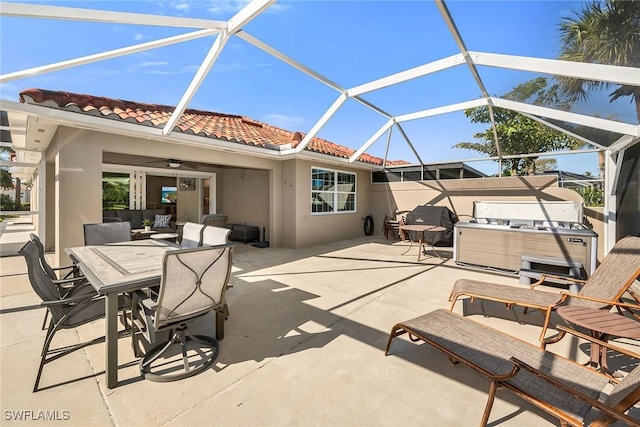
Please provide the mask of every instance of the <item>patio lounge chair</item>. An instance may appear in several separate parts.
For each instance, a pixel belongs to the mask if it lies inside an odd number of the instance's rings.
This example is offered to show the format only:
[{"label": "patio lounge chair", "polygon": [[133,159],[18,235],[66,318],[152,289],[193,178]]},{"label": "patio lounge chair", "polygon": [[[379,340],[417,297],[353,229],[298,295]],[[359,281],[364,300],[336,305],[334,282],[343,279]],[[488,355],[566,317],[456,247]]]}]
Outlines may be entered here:
[{"label": "patio lounge chair", "polygon": [[616,243],[610,252],[587,281],[583,281],[566,278],[561,279],[584,283],[582,289],[576,294],[553,292],[532,289],[543,282],[548,275],[542,275],[541,279],[528,288],[491,283],[467,279],[460,279],[455,282],[449,298],[452,309],[460,296],[469,296],[473,302],[475,298],[506,303],[508,310],[513,305],[538,309],[545,312],[545,318],[539,341],[544,342],[552,311],[560,305],[568,304],[598,309],[609,308],[619,300],[640,274],[640,237],[627,236]]},{"label": "patio lounge chair", "polygon": [[[33,241],[29,241],[17,252],[25,258],[29,280],[34,291],[42,300],[41,305],[47,308],[51,316],[42,351],[40,364],[34,385],[33,392],[38,391],[39,384],[44,365],[88,345],[104,340],[103,337],[88,342],[52,350],[48,350],[56,333],[62,329],[71,329],[103,317],[105,304],[102,299],[91,286],[82,286],[70,293],[62,294],[60,288],[54,283],[40,263],[37,245]],[[130,304],[129,300],[122,297],[119,305],[122,309]]]},{"label": "patio lounge chair", "polygon": [[[137,357],[139,336],[143,333],[150,344],[156,344],[159,331],[169,330],[168,340],[149,349],[140,361],[140,370],[145,379],[161,382],[180,380],[203,372],[213,364],[219,351],[218,341],[212,337],[191,334],[188,329],[189,323],[212,311],[216,311],[216,336],[223,332],[225,300],[224,296],[231,273],[233,245],[221,245],[213,247],[204,247],[166,252],[163,261],[163,269],[159,292],[150,296],[142,291],[134,293],[132,304],[132,344]],[[175,343],[179,343],[181,351],[172,351]],[[176,354],[183,359],[174,358]]]},{"label": "patio lounge chair", "polygon": [[[623,414],[640,399],[640,365],[624,377],[602,403],[596,401],[609,381],[608,377],[596,371],[470,319],[444,309],[440,309],[395,325],[391,331],[385,351],[388,356],[392,339],[407,332],[412,341],[422,341],[447,355],[452,362],[466,365],[490,380],[489,394],[480,426],[485,426],[488,421],[497,389],[504,388],[559,419],[562,425],[582,426],[583,422],[590,423],[593,416],[602,425],[607,425],[610,417],[631,426],[640,426],[640,421]],[[594,413],[593,407],[597,408],[601,413]]]}]

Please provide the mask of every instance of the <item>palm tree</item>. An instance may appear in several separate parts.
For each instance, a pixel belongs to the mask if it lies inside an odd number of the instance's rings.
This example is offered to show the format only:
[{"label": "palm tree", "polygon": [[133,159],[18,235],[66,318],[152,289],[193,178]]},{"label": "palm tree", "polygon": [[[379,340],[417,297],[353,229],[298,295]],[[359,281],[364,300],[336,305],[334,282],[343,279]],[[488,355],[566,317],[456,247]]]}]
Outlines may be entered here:
[{"label": "palm tree", "polygon": [[[593,0],[583,6],[581,12],[574,12],[574,17],[564,18],[560,25],[561,47],[560,59],[564,60],[622,66],[640,67],[640,1],[616,0]],[[610,86],[607,82],[582,80],[564,77],[557,77],[561,90],[567,102],[586,101],[590,91]],[[638,121],[640,124],[640,86],[619,85],[610,95],[610,103],[622,97],[630,96],[635,104]],[[604,152],[599,152],[600,175],[603,176]]]},{"label": "palm tree", "polygon": [[[624,0],[593,0],[584,6],[581,12],[574,12],[575,17],[569,18],[564,18],[560,25],[561,43],[561,51],[559,59],[573,61],[623,66],[640,67],[640,2]],[[589,95],[589,90],[597,89],[610,84],[605,82],[581,80],[563,77],[558,77],[562,91],[569,101],[585,101]],[[635,103],[638,120],[640,123],[640,86],[619,85],[609,96],[611,102],[623,97],[632,96]]]}]

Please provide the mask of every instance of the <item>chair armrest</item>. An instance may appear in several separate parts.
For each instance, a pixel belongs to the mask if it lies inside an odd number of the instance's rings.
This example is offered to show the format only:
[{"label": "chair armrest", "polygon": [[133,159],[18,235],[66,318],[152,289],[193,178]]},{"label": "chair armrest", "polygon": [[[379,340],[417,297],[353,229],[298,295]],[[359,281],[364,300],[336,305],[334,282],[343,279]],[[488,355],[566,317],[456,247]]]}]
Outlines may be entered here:
[{"label": "chair armrest", "polygon": [[62,279],[54,280],[52,280],[53,283],[57,285],[61,286],[72,283],[82,281],[88,282],[87,278],[83,276],[79,277],[74,277]]},{"label": "chair armrest", "polygon": [[624,348],[615,345],[608,342],[605,342],[596,338],[578,331],[570,328],[563,325],[556,325],[556,329],[566,332],[579,338],[581,338],[587,341],[595,343],[601,346],[631,357],[636,358],[640,358],[640,354]]},{"label": "chair armrest", "polygon": [[536,286],[540,285],[544,282],[546,278],[550,278],[562,281],[584,284],[587,282],[586,280],[574,278],[566,276],[561,276],[553,275],[546,273],[541,273],[540,279],[536,282],[531,284],[530,287],[532,289]]},{"label": "chair armrest", "polygon": [[[609,416],[623,422],[628,425],[638,425],[638,420],[628,416],[622,412],[591,397],[548,375],[525,363],[514,357],[509,359],[517,366],[544,380],[552,385],[577,398],[600,410]],[[549,402],[548,403],[553,404],[553,402]]]},{"label": "chair armrest", "polygon": [[640,310],[640,305],[631,303],[627,303],[619,301],[613,301],[595,298],[577,294],[570,293],[563,291],[561,293],[566,299],[567,297],[579,299],[601,303],[607,305],[632,309]]},{"label": "chair armrest", "polygon": [[87,294],[80,295],[74,296],[67,298],[63,298],[59,300],[51,301],[42,301],[40,306],[51,306],[63,304],[70,304],[87,301],[94,300],[98,300],[104,297],[96,293],[95,295]]}]

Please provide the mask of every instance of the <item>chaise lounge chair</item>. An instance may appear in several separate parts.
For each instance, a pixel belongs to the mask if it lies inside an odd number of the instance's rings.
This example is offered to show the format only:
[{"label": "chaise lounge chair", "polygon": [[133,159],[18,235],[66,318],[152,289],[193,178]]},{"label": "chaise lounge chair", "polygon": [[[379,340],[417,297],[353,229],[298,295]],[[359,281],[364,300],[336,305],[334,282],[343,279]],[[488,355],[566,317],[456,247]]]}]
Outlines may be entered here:
[{"label": "chaise lounge chair", "polygon": [[544,342],[552,311],[561,305],[573,305],[597,309],[610,308],[613,302],[617,302],[640,275],[640,237],[629,236],[618,241],[593,274],[587,281],[577,281],[584,283],[582,288],[576,295],[565,292],[552,292],[533,289],[535,286],[541,284],[547,276],[543,274],[540,280],[529,287],[512,286],[466,279],[460,279],[455,282],[449,298],[451,311],[458,299],[463,296],[469,296],[473,302],[475,298],[506,303],[508,310],[513,305],[538,309],[545,312],[545,319],[539,341]]},{"label": "chaise lounge chair", "polygon": [[[388,356],[392,339],[408,332],[411,341],[422,341],[447,355],[452,362],[466,365],[490,380],[489,394],[480,426],[485,426],[488,422],[497,389],[504,388],[559,419],[562,425],[574,425],[579,426],[595,421],[595,425],[607,425],[615,419],[632,426],[640,426],[640,421],[623,414],[640,400],[640,365],[629,373],[619,382],[602,402],[597,401],[609,380],[607,376],[570,360],[445,309],[441,309],[395,325],[391,331],[385,352]],[[628,352],[637,359],[640,355]]]}]

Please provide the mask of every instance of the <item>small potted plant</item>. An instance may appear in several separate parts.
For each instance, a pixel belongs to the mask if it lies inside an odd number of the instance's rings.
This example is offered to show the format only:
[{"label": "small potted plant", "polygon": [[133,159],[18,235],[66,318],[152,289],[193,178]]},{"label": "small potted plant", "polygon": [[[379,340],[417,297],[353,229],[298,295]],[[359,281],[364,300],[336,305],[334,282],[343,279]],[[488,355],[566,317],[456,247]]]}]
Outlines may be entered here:
[{"label": "small potted plant", "polygon": [[151,228],[154,222],[152,220],[148,219],[144,219],[142,223],[144,227],[144,230],[147,232],[151,231]]}]

